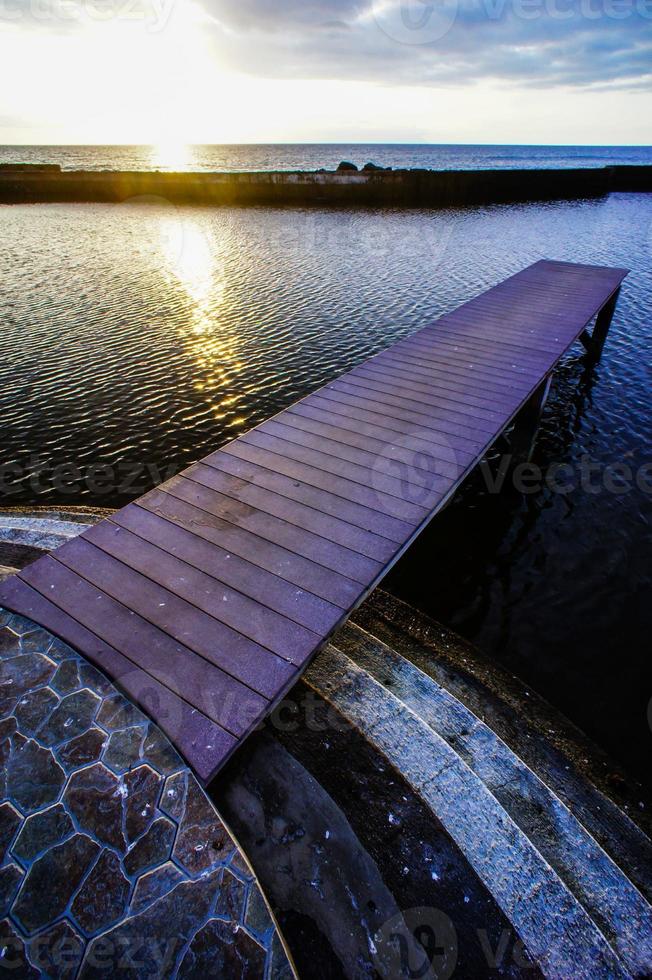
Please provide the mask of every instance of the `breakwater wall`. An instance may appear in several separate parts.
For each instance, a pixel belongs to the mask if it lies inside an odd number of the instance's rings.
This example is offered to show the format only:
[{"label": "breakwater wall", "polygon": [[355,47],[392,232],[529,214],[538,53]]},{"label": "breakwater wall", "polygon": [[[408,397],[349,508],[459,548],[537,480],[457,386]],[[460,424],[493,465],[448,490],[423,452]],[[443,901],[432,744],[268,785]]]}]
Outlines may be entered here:
[{"label": "breakwater wall", "polygon": [[615,191],[652,191],[652,166],[616,166],[608,168],[454,171],[410,170],[389,170],[366,172],[303,172],[188,173],[100,171],[67,171],[55,166],[0,166],[0,203],[75,202],[123,202],[135,197],[160,197],[177,204],[256,206],[436,208],[509,202],[600,197]]}]

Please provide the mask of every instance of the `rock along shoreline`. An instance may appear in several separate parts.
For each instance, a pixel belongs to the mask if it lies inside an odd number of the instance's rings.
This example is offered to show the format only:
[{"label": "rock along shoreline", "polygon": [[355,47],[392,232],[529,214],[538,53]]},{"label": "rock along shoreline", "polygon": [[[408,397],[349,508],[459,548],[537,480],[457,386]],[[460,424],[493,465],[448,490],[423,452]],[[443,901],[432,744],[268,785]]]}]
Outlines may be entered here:
[{"label": "rock along shoreline", "polygon": [[409,170],[226,172],[93,171],[63,170],[57,165],[0,164],[0,203],[93,202],[119,203],[140,197],[160,198],[175,204],[223,206],[251,206],[337,208],[363,207],[382,208],[439,208],[501,203],[604,197],[611,192],[652,192],[652,166],[618,166],[599,168],[453,171]]}]

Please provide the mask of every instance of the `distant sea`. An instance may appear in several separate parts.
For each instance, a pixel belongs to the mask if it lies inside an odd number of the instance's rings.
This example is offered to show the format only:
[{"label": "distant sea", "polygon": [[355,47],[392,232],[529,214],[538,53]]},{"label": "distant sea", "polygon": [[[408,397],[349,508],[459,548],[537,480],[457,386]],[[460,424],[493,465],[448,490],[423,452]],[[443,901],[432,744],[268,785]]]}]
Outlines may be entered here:
[{"label": "distant sea", "polygon": [[361,166],[370,161],[382,166],[397,168],[421,168],[445,170],[466,169],[584,168],[621,164],[652,164],[652,147],[544,146],[433,144],[279,144],[118,146],[0,146],[0,163],[37,163],[58,164],[65,169],[111,170],[224,171],[250,171],[334,169],[345,159]]}]

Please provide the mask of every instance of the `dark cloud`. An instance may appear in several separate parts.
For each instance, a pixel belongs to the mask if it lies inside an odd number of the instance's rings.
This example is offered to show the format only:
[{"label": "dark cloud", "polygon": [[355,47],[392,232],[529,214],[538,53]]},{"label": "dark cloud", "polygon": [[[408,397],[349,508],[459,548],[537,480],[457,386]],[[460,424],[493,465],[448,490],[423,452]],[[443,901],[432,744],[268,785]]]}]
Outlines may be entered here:
[{"label": "dark cloud", "polygon": [[652,0],[428,0],[202,0],[213,24],[214,41],[222,61],[256,74],[280,77],[337,78],[392,83],[445,85],[476,82],[489,79],[529,85],[615,86],[636,88],[652,86]]}]

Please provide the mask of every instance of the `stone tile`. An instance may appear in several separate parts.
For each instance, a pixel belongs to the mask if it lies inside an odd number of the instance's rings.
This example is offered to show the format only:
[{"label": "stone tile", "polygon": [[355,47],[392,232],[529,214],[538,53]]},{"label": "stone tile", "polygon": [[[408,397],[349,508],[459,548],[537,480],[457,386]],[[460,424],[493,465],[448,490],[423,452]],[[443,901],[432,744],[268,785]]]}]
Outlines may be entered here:
[{"label": "stone tile", "polygon": [[61,746],[56,751],[57,758],[68,772],[76,768],[87,765],[98,760],[103,752],[108,737],[105,732],[97,728],[92,728]]},{"label": "stone tile", "polygon": [[210,976],[224,978],[231,980],[262,980],[265,974],[266,951],[240,927],[215,919],[208,922],[193,938],[181,962],[177,976],[178,980],[202,980]]},{"label": "stone tile", "polygon": [[51,685],[57,692],[63,695],[77,690],[80,686],[80,682],[78,661],[76,658],[63,661],[59,666],[52,680]]},{"label": "stone tile", "polygon": [[156,813],[156,809],[164,778],[157,772],[147,765],[143,765],[126,773],[123,778],[127,793],[124,798],[125,818],[125,825],[128,841],[133,842],[151,825]]},{"label": "stone tile", "polygon": [[122,830],[123,808],[123,798],[127,791],[125,787],[118,778],[100,763],[89,768],[81,770],[72,775],[64,794],[64,802],[82,830],[92,834],[101,842],[115,848],[123,854],[126,849],[126,841]]},{"label": "stone tile", "polygon": [[63,913],[87,871],[99,852],[99,845],[83,834],[78,834],[64,842],[54,847],[36,861],[27,874],[13,908],[13,916],[26,931],[30,934],[49,925]]},{"label": "stone tile", "polygon": [[150,724],[143,745],[143,754],[145,758],[152,766],[165,775],[175,772],[185,766],[181,758],[168,740],[155,725]]},{"label": "stone tile", "polygon": [[188,772],[185,770],[167,778],[159,806],[160,809],[179,823],[184,814],[188,779]]},{"label": "stone tile", "polygon": [[143,837],[135,843],[126,856],[124,860],[125,869],[129,875],[136,876],[147,870],[168,860],[176,832],[176,825],[165,817],[158,817],[152,824]]},{"label": "stone tile", "polygon": [[258,887],[252,887],[248,898],[245,921],[247,928],[256,935],[261,938],[266,937],[274,928],[272,920],[269,911],[260,891]]},{"label": "stone tile", "polygon": [[0,629],[0,660],[10,659],[20,655],[20,640],[16,633],[5,627]]},{"label": "stone tile", "polygon": [[131,903],[131,914],[135,914],[167,893],[185,877],[178,867],[173,862],[169,862],[144,875],[138,879]]},{"label": "stone tile", "polygon": [[16,614],[11,614],[9,618],[4,625],[3,630],[3,634],[6,630],[6,634],[10,634],[20,640],[20,634],[18,629],[14,629],[14,620],[17,619]]},{"label": "stone tile", "polygon": [[87,687],[104,697],[115,694],[115,689],[111,682],[98,670],[93,666],[85,661],[80,659],[79,664],[79,669],[81,684],[85,687]]},{"label": "stone tile", "polygon": [[98,723],[109,731],[126,728],[134,725],[146,723],[145,715],[116,691],[105,698],[97,718]]},{"label": "stone tile", "polygon": [[17,730],[17,725],[16,720],[12,715],[0,719],[0,741],[7,739],[10,736]]},{"label": "stone tile", "polygon": [[0,701],[0,717],[4,718],[13,714],[17,703],[17,698],[5,698]]},{"label": "stone tile", "polygon": [[243,918],[246,885],[227,868],[224,872],[215,910],[216,915],[234,922],[241,922]]},{"label": "stone tile", "polygon": [[[21,633],[21,648],[26,653],[40,653],[44,654],[49,651],[52,643],[52,635],[40,627],[36,627],[34,623],[28,620],[24,620],[24,627],[21,623],[18,628]],[[12,629],[16,629],[16,625],[12,625]]]},{"label": "stone tile", "polygon": [[9,911],[17,893],[24,875],[23,870],[16,864],[12,863],[4,866],[0,871],[0,915],[5,916]]},{"label": "stone tile", "polygon": [[9,920],[0,922],[0,949],[2,956],[0,962],[7,974],[21,980],[37,980],[41,974],[30,965],[27,959],[24,941]]},{"label": "stone tile", "polygon": [[12,612],[10,619],[6,625],[12,631],[19,636],[21,636],[37,629],[36,624],[26,618]]},{"label": "stone tile", "polygon": [[6,794],[25,814],[39,809],[56,800],[65,782],[65,775],[49,750],[44,748],[33,740],[25,738],[17,733],[10,738],[10,749],[7,765]]},{"label": "stone tile", "polygon": [[100,703],[100,697],[86,688],[66,696],[55,709],[46,723],[40,730],[39,739],[45,746],[52,746],[81,734],[91,726]]},{"label": "stone tile", "polygon": [[50,643],[46,651],[48,657],[58,663],[60,663],[66,660],[77,657],[76,652],[70,647],[58,638],[50,637]]},{"label": "stone tile", "polygon": [[0,864],[3,862],[8,848],[22,820],[21,815],[8,802],[4,802],[0,807]]},{"label": "stone tile", "polygon": [[[155,977],[168,977],[172,975],[170,965],[193,934],[206,919],[211,910],[219,880],[219,871],[192,881],[182,882],[148,908],[95,939],[89,945],[80,973],[80,980],[98,977],[96,962],[101,961],[107,970],[106,977],[119,975],[120,980],[150,980]],[[212,970],[207,976],[230,978],[230,974]],[[124,963],[126,949],[130,955],[130,963]],[[111,963],[111,955],[116,961]]]},{"label": "stone tile", "polygon": [[[0,740],[0,795],[5,799],[8,779],[7,772],[7,767],[11,752],[12,746],[12,742],[15,737],[10,734],[5,734]],[[6,726],[9,720],[6,718],[3,724],[3,728]]]},{"label": "stone tile", "polygon": [[40,971],[40,975],[55,980],[73,980],[77,972],[83,956],[84,942],[68,922],[64,920],[48,930],[37,934],[28,944],[28,953],[29,959],[33,966]]},{"label": "stone tile", "polygon": [[241,853],[237,849],[230,863],[230,867],[240,875],[244,879],[249,882],[253,881],[253,876],[250,868]]},{"label": "stone tile", "polygon": [[25,822],[17,839],[12,849],[13,855],[24,863],[29,863],[39,854],[54,844],[59,843],[74,830],[73,822],[61,803],[31,816]]},{"label": "stone tile", "polygon": [[173,857],[190,875],[195,876],[218,863],[227,861],[233,852],[235,845],[219,819],[212,805],[190,773],[186,772],[167,779],[161,803],[161,809],[167,808],[168,813],[179,820],[179,828],[173,851]]},{"label": "stone tile", "polygon": [[275,933],[271,945],[271,962],[269,974],[269,980],[295,980],[295,976],[282,943],[277,933]]},{"label": "stone tile", "polygon": [[114,731],[110,736],[106,750],[103,757],[103,763],[118,772],[124,772],[141,761],[141,749],[145,731],[143,726],[133,726],[126,729]]},{"label": "stone tile", "polygon": [[28,692],[18,701],[14,713],[21,733],[27,736],[35,735],[54,709],[59,703],[59,697],[50,687],[42,687],[38,690]]},{"label": "stone tile", "polygon": [[71,910],[78,923],[87,934],[93,934],[108,927],[119,920],[124,913],[131,886],[122,871],[119,860],[113,851],[105,850],[84,882],[72,905]]},{"label": "stone tile", "polygon": [[19,698],[32,689],[48,684],[56,669],[54,664],[45,657],[39,654],[31,654],[13,658],[0,663],[0,699],[9,698]]}]

